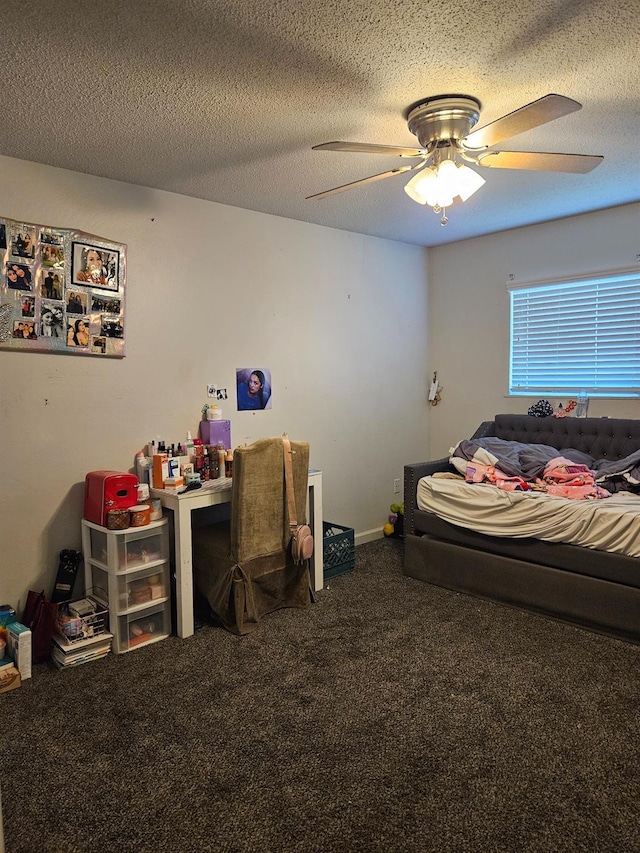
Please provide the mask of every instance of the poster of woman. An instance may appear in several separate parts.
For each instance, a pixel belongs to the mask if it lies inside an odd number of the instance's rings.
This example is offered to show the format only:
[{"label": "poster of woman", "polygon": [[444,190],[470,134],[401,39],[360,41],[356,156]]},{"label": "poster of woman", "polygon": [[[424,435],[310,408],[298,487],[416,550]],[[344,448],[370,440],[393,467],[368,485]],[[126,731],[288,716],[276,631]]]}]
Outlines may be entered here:
[{"label": "poster of woman", "polygon": [[237,405],[239,411],[261,410],[271,409],[271,371],[265,368],[241,368],[236,370],[237,394]]}]

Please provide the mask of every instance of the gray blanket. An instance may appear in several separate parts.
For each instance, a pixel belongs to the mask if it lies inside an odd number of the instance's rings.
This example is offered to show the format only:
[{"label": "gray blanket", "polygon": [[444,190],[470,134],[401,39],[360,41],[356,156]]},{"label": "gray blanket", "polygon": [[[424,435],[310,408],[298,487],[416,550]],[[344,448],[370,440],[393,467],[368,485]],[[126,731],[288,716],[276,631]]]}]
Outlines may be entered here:
[{"label": "gray blanket", "polygon": [[[608,491],[615,492],[624,490],[640,493],[640,450],[620,460],[597,459],[584,452],[571,448],[558,449],[547,445],[504,440],[494,437],[460,441],[451,451],[450,460],[454,467],[463,472],[467,462],[486,461],[487,452],[492,458],[492,464],[510,477],[519,477],[526,480],[534,480],[541,476],[547,464],[552,460],[561,456],[576,464],[585,465],[594,473],[597,484]],[[478,457],[479,452],[484,459]]]}]

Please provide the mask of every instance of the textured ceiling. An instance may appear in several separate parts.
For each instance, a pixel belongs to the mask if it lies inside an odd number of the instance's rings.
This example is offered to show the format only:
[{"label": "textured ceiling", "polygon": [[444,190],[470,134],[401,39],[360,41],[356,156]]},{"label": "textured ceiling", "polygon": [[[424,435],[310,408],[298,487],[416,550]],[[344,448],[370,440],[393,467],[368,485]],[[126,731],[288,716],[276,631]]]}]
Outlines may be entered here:
[{"label": "textured ceiling", "polygon": [[[424,0],[11,0],[2,4],[1,154],[287,217],[427,246],[640,200],[640,5],[637,0]],[[412,102],[439,94],[462,93],[478,98],[483,106],[479,127],[552,91],[582,102],[583,109],[516,137],[497,149],[603,154],[605,161],[589,175],[484,169],[485,185],[470,201],[452,207],[444,229],[435,213],[412,202],[402,190],[410,175],[395,176],[317,201],[305,201],[308,195],[399,166],[403,161],[379,155],[311,151],[312,145],[337,139],[408,146],[418,145],[406,127],[405,110]]]}]

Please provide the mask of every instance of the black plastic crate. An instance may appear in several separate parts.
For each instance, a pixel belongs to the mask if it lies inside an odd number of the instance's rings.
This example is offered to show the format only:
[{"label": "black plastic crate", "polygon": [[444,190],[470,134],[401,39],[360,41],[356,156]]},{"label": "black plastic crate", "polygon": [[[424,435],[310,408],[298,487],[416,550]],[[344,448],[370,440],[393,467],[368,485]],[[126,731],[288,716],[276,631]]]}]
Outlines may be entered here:
[{"label": "black plastic crate", "polygon": [[355,569],[355,548],[354,529],[323,521],[323,577],[325,581]]}]

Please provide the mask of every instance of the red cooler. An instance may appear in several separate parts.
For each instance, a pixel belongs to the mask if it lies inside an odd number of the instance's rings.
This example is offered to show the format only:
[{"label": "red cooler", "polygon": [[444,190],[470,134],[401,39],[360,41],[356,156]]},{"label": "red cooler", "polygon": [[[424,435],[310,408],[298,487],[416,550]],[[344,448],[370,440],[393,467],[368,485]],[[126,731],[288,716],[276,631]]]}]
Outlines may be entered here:
[{"label": "red cooler", "polygon": [[106,527],[107,523],[107,513],[113,509],[126,509],[137,504],[137,492],[138,478],[133,474],[104,470],[91,472],[86,475],[85,482],[84,519]]}]

